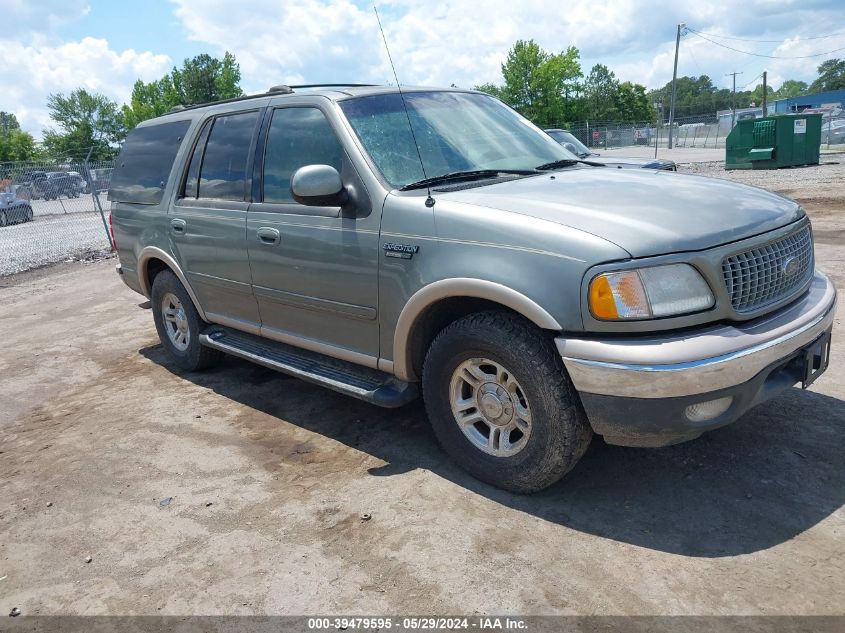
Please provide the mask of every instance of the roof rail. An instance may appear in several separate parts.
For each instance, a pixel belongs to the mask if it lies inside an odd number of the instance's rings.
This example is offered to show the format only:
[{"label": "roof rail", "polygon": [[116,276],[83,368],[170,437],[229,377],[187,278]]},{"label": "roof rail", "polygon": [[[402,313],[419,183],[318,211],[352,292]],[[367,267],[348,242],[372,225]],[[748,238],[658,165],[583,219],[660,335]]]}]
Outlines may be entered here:
[{"label": "roof rail", "polygon": [[319,84],[313,84],[291,85],[287,87],[294,89],[319,88],[328,88],[335,87],[339,88],[346,87],[372,87],[378,84],[352,83],[321,83]]},{"label": "roof rail", "polygon": [[184,105],[178,105],[171,108],[170,113],[185,111],[209,106],[230,103],[283,94],[293,94],[295,89],[318,88],[371,87],[377,84],[339,83],[334,84],[316,84],[288,85],[282,84],[271,87],[267,92],[231,98],[217,101],[198,104]]}]

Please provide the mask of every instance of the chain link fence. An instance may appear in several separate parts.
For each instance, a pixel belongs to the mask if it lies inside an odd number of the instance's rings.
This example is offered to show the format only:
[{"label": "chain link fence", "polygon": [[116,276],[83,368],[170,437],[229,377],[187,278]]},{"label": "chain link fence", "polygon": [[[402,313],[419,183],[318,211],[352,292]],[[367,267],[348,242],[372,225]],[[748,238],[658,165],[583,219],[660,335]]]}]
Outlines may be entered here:
[{"label": "chain link fence", "polygon": [[[647,146],[661,148],[667,148],[670,128],[667,122],[624,122],[604,121],[590,122],[584,121],[568,125],[564,124],[546,126],[568,130],[589,148],[605,149],[635,146]],[[726,139],[735,122],[748,115],[741,113],[732,118],[729,114],[718,114],[680,117],[674,120],[672,128],[673,147],[686,148],[725,148]],[[822,148],[845,149],[845,116],[842,120],[827,118],[823,120],[821,144]]]},{"label": "chain link fence", "polygon": [[114,162],[71,162],[55,160],[45,160],[36,162],[0,163],[0,277],[63,261],[97,256],[110,252],[111,246],[107,223],[107,194]]}]

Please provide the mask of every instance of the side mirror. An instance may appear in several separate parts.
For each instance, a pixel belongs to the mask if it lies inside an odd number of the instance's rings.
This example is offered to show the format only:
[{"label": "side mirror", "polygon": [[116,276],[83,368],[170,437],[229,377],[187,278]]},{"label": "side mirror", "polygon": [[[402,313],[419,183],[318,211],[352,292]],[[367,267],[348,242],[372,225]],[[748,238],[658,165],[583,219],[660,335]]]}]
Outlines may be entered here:
[{"label": "side mirror", "polygon": [[577,156],[578,152],[577,153],[577,149],[574,144],[570,142],[567,142],[563,144],[564,148]]},{"label": "side mirror", "polygon": [[344,187],[339,173],[334,167],[327,165],[315,164],[301,167],[292,175],[290,188],[293,198],[301,204],[312,206],[343,206],[349,199],[348,194]]}]

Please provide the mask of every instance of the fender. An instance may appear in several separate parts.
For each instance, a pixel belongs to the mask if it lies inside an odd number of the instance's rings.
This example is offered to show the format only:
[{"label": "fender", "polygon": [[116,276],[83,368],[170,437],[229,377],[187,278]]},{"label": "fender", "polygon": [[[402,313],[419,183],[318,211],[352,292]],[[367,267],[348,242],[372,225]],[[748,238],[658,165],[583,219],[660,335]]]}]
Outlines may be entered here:
[{"label": "fender", "polygon": [[203,309],[199,303],[195,294],[178,264],[173,257],[161,249],[153,246],[147,246],[139,253],[138,258],[137,271],[140,285],[146,298],[151,298],[151,287],[145,271],[148,260],[154,258],[162,260],[173,272],[185,288],[200,316],[204,321],[208,321]]},{"label": "fender", "polygon": [[[524,295],[502,284],[478,279],[467,278],[444,279],[426,285],[409,298],[398,319],[394,335],[394,348],[393,373],[402,380],[411,382],[419,379],[411,365],[410,334],[416,321],[430,306],[443,299],[457,297],[485,299],[505,306],[520,314],[542,329],[561,331],[562,327],[553,316],[538,304]],[[388,368],[390,363],[382,361],[379,367]]]}]

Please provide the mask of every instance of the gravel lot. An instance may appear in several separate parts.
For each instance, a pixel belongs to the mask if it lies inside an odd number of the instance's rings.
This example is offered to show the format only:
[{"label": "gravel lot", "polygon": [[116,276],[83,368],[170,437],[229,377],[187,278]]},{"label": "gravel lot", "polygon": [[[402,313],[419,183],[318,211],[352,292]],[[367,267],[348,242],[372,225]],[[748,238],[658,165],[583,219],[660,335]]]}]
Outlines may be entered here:
[{"label": "gravel lot", "polygon": [[[0,279],[2,405],[0,411],[0,610],[19,606],[24,614],[431,614],[842,614],[845,582],[845,327],[840,307],[830,368],[809,390],[794,389],[748,413],[740,422],[682,445],[660,449],[619,449],[597,440],[577,468],[556,487],[533,497],[512,496],[474,481],[444,458],[431,436],[421,405],[388,412],[232,358],[206,374],[183,374],[168,364],[158,343],[149,310],[137,307],[144,299],[122,286],[109,262],[67,264]],[[726,172],[696,167],[697,172],[753,182],[788,193],[803,203],[816,223],[817,263],[845,291],[845,167],[826,163],[819,167],[769,172]]]},{"label": "gravel lot", "polygon": [[[78,259],[110,249],[110,245],[101,217],[93,199],[89,194],[72,199],[62,198],[52,201],[36,200],[31,202],[34,218],[33,222],[10,225],[0,229],[0,277],[71,259]],[[108,205],[105,194],[101,194],[100,201],[107,213]]]}]

